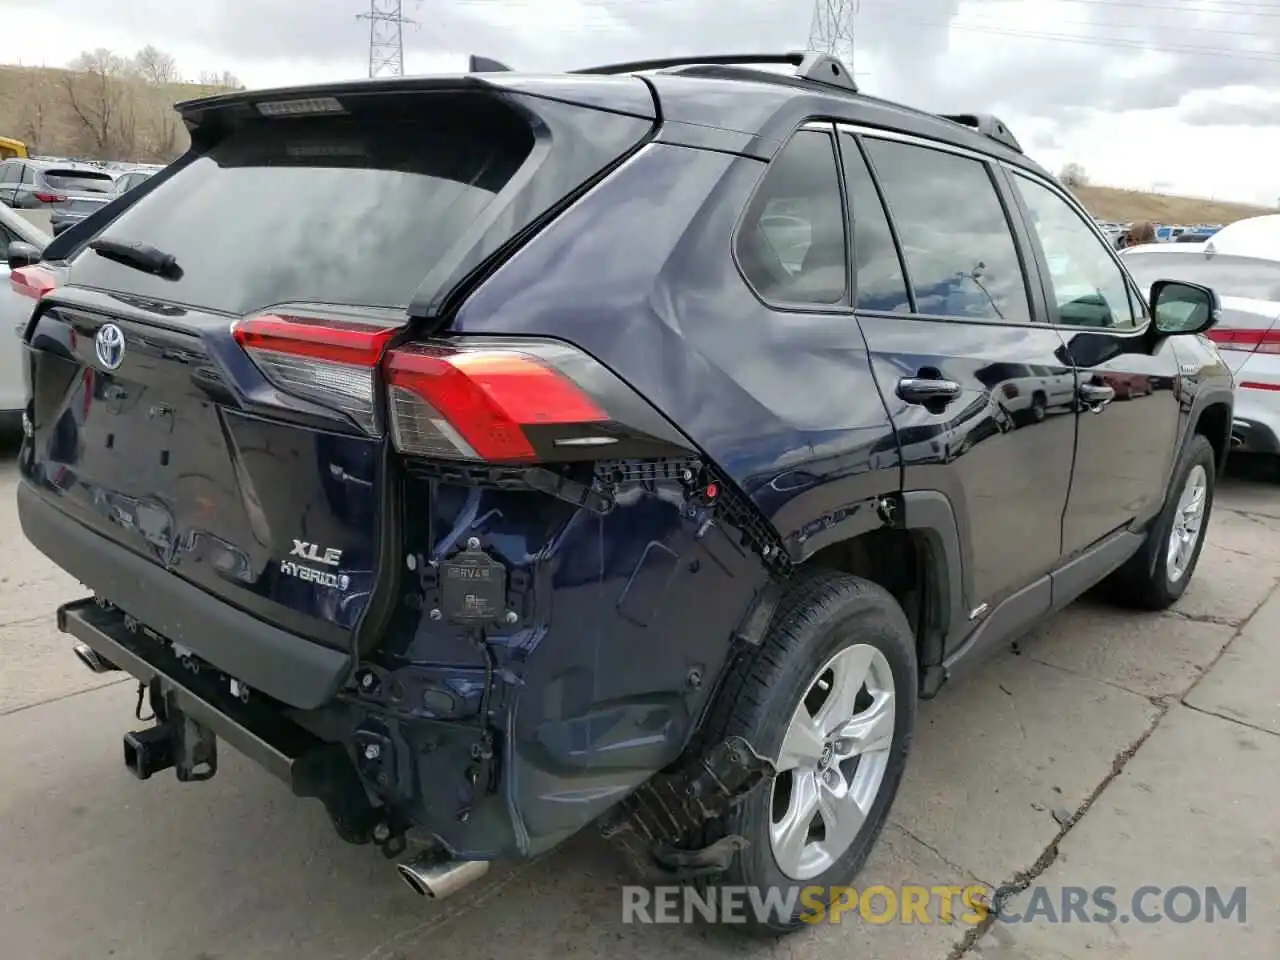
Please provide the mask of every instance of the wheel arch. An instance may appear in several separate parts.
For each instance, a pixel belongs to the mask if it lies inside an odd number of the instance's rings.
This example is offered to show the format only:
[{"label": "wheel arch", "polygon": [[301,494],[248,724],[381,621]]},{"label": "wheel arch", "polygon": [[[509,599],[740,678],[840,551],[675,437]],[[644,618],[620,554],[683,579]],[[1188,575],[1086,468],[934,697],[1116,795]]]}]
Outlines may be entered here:
[{"label": "wheel arch", "polygon": [[946,679],[942,666],[946,651],[953,646],[967,623],[965,574],[966,566],[956,514],[949,496],[937,490],[912,490],[866,502],[864,509],[851,511],[849,519],[822,531],[822,536],[805,541],[808,548],[795,555],[798,568],[823,567],[867,579],[887,589],[903,607],[916,634],[921,696],[932,696]]}]

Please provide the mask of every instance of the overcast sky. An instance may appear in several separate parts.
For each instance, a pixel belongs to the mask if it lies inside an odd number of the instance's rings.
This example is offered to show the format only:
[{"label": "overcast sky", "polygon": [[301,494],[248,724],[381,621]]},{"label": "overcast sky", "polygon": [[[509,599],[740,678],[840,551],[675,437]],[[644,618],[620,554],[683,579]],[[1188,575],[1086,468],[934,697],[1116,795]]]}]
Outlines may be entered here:
[{"label": "overcast sky", "polygon": [[[1036,159],[1055,172],[1067,161],[1081,162],[1094,182],[1272,204],[1280,199],[1280,0],[847,0],[855,37],[855,68],[864,91],[931,110],[998,113]],[[174,55],[186,76],[229,69],[251,87],[366,75],[369,24],[356,18],[369,0],[0,0],[0,61],[60,67],[85,48],[106,47],[126,54],[149,42]],[[796,49],[808,41],[813,0],[404,0],[405,14],[419,22],[403,28],[408,73],[458,69],[469,52],[482,53],[523,69],[555,70],[625,59],[692,53]]]}]

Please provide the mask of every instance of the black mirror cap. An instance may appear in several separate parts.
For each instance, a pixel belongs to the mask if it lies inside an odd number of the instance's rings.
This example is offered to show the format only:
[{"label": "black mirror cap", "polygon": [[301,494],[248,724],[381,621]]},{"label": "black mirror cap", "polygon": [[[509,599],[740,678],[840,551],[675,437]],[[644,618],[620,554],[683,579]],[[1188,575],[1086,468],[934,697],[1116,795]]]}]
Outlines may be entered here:
[{"label": "black mirror cap", "polygon": [[1212,288],[1198,284],[1175,280],[1161,279],[1153,283],[1150,292],[1150,303],[1156,329],[1163,335],[1202,334],[1214,327],[1218,321],[1220,312],[1219,298]]},{"label": "black mirror cap", "polygon": [[35,245],[22,241],[12,241],[7,247],[7,258],[8,266],[12,270],[38,263],[42,258],[42,251]]}]

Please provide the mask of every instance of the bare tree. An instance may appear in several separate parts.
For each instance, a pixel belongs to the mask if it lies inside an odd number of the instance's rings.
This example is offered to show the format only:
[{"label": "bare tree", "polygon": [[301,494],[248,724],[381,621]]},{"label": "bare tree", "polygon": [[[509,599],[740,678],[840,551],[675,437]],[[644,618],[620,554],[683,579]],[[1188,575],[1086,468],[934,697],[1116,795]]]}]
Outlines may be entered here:
[{"label": "bare tree", "polygon": [[19,134],[27,145],[29,151],[32,155],[41,153],[46,124],[51,112],[51,94],[53,90],[49,87],[47,72],[41,69],[33,69],[22,73],[17,98],[17,114],[16,118]]},{"label": "bare tree", "polygon": [[150,44],[135,53],[133,65],[143,117],[141,125],[138,147],[147,160],[165,162],[174,158],[180,150],[182,131],[179,119],[172,107],[175,98],[171,86],[181,82],[180,72],[173,57]]},{"label": "bare tree", "polygon": [[107,49],[99,48],[93,51],[86,51],[72,61],[63,77],[64,87],[71,110],[82,126],[88,138],[88,145],[96,157],[107,160],[113,153],[132,151],[135,137],[135,122],[130,83],[134,75],[131,63]]},{"label": "bare tree", "polygon": [[1088,185],[1089,178],[1085,169],[1082,165],[1076,162],[1070,162],[1063,167],[1058,178],[1063,185],[1069,188],[1074,188]]},{"label": "bare tree", "polygon": [[221,72],[213,71],[202,71],[199,78],[200,85],[224,87],[236,90],[242,90],[246,87],[237,76],[229,71],[225,70]]},{"label": "bare tree", "polygon": [[133,59],[133,67],[138,77],[148,84],[159,87],[169,84],[182,82],[182,78],[176,62],[173,57],[152,45],[147,45],[137,52]]}]

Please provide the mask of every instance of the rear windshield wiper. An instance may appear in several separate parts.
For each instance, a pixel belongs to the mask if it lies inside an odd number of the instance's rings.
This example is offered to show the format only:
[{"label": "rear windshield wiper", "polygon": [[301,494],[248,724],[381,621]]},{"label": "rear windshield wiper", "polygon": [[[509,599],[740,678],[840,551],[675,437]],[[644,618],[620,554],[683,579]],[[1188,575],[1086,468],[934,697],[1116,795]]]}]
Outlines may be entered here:
[{"label": "rear windshield wiper", "polygon": [[175,257],[141,241],[125,242],[100,237],[87,245],[102,257],[167,279],[176,280],[181,278],[183,272],[178,265]]}]

